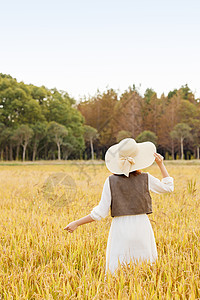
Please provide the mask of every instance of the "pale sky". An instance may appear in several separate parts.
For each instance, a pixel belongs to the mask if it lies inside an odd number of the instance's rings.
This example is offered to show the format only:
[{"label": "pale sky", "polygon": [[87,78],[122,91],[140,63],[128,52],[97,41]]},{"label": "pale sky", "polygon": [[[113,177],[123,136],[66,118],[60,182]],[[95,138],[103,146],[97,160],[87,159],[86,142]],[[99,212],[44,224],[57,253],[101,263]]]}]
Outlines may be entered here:
[{"label": "pale sky", "polygon": [[200,0],[194,0],[114,0],[101,1],[89,0],[47,0],[23,0],[10,0],[0,2],[0,72],[8,74],[27,84],[31,83],[39,86],[44,85],[49,88],[55,88],[66,91],[78,101],[81,97],[95,94],[97,90],[105,91],[107,87],[122,92],[134,83],[138,88],[141,83],[140,91],[142,95],[147,88],[153,88],[159,97],[163,91],[167,95],[169,91],[178,88],[187,83],[196,97],[200,97]]}]

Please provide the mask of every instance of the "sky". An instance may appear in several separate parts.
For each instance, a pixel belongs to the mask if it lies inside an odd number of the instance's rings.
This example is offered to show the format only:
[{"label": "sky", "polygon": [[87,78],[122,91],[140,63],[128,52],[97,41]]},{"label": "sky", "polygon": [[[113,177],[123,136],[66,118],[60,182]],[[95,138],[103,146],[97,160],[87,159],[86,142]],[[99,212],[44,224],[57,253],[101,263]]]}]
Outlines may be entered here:
[{"label": "sky", "polygon": [[99,1],[91,0],[56,0],[12,1],[8,0],[0,2],[0,73],[9,74],[19,81],[49,88],[56,88],[67,92],[78,101],[85,97],[94,96],[98,90],[104,91],[108,88],[112,88],[120,94],[134,84],[142,95],[147,88],[151,88],[160,96],[163,92],[166,96],[169,91],[187,84],[194,93],[196,98],[200,97],[200,0],[194,0],[104,0]]}]

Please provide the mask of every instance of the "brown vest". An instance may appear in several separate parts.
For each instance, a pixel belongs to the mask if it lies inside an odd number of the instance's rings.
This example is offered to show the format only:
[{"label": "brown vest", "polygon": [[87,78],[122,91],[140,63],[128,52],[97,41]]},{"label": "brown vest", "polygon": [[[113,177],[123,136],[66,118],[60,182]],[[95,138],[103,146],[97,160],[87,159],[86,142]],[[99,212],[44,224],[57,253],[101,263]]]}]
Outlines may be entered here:
[{"label": "brown vest", "polygon": [[129,178],[124,175],[118,175],[114,174],[109,176],[110,187],[111,193],[111,217],[118,216],[129,215],[144,214],[148,214],[152,213],[152,199],[149,192],[148,185],[148,173],[141,173],[140,175],[134,176],[133,173],[129,173]]}]

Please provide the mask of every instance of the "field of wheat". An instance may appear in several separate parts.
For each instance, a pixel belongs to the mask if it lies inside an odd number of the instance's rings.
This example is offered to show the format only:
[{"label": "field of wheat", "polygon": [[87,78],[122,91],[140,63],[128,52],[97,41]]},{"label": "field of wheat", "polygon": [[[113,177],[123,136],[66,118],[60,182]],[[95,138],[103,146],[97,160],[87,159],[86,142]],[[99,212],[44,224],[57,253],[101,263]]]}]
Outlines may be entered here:
[{"label": "field of wheat", "polygon": [[[0,227],[0,299],[144,299],[200,299],[200,164],[167,164],[168,173],[174,177],[175,189],[173,193],[158,195],[152,193],[153,201],[153,213],[149,217],[154,231],[158,253],[158,261],[153,265],[145,264],[124,266],[119,268],[116,276],[108,275],[105,279],[106,248],[108,235],[112,218],[109,216],[104,219],[79,226],[72,234],[63,229],[66,225],[89,214],[94,206],[99,204],[104,181],[110,174],[104,164],[92,164],[72,163],[60,164],[0,165],[0,214],[1,218]],[[70,189],[70,194],[61,197],[60,191],[52,190],[47,180],[54,174],[60,175],[65,174],[67,179],[63,190]],[[154,165],[144,170],[161,179],[161,175],[157,166]]]}]

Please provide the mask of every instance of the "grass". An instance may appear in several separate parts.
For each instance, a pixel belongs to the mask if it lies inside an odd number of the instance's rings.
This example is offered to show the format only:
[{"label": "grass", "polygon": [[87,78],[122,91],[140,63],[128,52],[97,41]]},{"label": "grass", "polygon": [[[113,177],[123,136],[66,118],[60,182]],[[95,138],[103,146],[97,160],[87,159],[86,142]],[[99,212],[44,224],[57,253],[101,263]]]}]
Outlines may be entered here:
[{"label": "grass", "polygon": [[[152,194],[153,200],[153,214],[149,215],[155,236],[158,253],[158,261],[152,266],[146,264],[125,266],[118,269],[117,276],[108,276],[107,280],[104,280],[106,257],[106,245],[112,218],[109,216],[104,219],[80,226],[71,234],[63,230],[68,223],[89,214],[93,207],[99,204],[104,181],[110,174],[104,164],[80,164],[76,162],[69,162],[65,164],[58,164],[4,165],[0,165],[0,213],[1,217],[0,230],[0,299],[124,299],[200,299],[200,191],[200,164],[186,164],[165,162],[169,172],[175,181],[175,189],[173,193],[160,195]],[[74,181],[73,200],[69,195],[61,206],[52,205],[45,193],[43,187],[45,181],[53,172],[63,172]],[[146,170],[155,176],[162,179],[157,166],[153,165]]]}]

